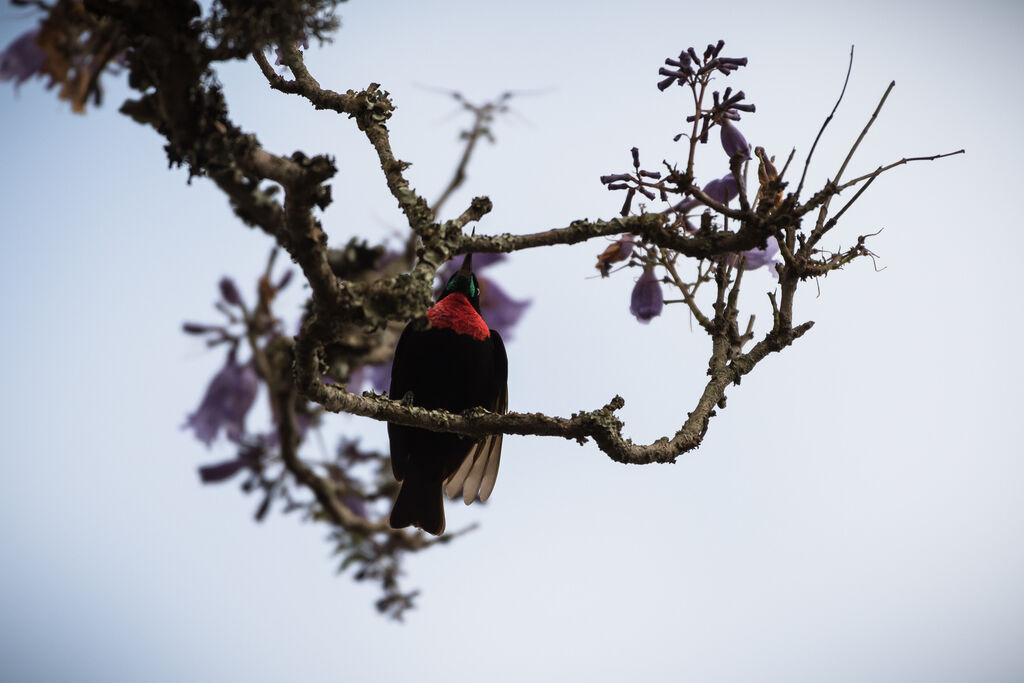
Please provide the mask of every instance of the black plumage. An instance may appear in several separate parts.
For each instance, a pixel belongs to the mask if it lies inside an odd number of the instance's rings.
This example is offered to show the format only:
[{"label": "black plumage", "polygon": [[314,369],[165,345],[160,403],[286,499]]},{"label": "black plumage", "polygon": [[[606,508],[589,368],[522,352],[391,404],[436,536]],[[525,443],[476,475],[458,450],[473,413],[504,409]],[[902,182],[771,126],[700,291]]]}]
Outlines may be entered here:
[{"label": "black plumage", "polygon": [[[411,391],[413,405],[457,413],[479,406],[498,413],[507,411],[507,357],[502,339],[496,331],[488,329],[479,314],[479,285],[471,270],[471,255],[467,255],[459,271],[450,279],[437,302],[428,312],[426,320],[414,320],[404,330],[396,348],[389,396],[400,401]],[[402,485],[389,520],[393,528],[416,526],[431,534],[440,535],[445,528],[442,489],[451,497],[461,494],[467,504],[476,499],[486,500],[494,485],[499,464],[502,438],[500,434],[477,440],[455,434],[436,432],[388,423],[393,474]]]}]

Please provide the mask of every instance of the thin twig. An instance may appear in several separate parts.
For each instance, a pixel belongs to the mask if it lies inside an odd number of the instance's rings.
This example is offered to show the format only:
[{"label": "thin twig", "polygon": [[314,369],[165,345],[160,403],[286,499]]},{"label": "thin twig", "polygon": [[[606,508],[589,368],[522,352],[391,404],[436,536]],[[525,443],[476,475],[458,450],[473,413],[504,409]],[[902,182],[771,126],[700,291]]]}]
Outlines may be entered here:
[{"label": "thin twig", "polygon": [[854,45],[851,46],[848,68],[841,92],[832,110],[823,123],[806,158],[804,168],[795,195],[798,199],[802,190],[812,157],[818,143],[826,128],[834,116],[844,96],[852,69],[854,50]]}]

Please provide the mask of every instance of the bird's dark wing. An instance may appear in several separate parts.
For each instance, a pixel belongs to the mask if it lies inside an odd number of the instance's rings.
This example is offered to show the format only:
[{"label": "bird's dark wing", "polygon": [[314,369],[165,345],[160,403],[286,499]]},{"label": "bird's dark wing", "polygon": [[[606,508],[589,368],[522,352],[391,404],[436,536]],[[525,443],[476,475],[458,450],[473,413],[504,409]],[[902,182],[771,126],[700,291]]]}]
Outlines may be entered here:
[{"label": "bird's dark wing", "polygon": [[[445,492],[449,498],[455,498],[461,491],[464,502],[468,505],[478,497],[482,501],[486,501],[492,492],[498,474],[503,434],[492,434],[474,444],[456,472],[446,481]],[[491,412],[502,413],[507,412],[508,400],[508,389],[507,384],[508,366],[506,350],[499,333],[491,329],[491,337],[493,348],[495,394],[486,406]]]},{"label": "bird's dark wing", "polygon": [[[402,400],[406,393],[412,389],[413,376],[415,371],[415,342],[410,342],[410,339],[420,333],[415,321],[405,327],[396,346],[393,363],[389,391],[389,397],[394,400]],[[388,423],[392,468],[396,481],[404,481],[408,469],[408,464],[411,453],[410,434],[409,429]]]}]

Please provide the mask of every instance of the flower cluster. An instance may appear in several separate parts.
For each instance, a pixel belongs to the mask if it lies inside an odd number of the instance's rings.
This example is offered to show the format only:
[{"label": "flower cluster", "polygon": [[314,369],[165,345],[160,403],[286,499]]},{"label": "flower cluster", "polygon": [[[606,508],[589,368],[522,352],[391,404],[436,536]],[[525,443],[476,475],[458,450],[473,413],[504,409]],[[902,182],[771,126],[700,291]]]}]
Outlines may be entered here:
[{"label": "flower cluster", "polygon": [[740,67],[747,65],[747,58],[728,58],[719,56],[724,45],[724,41],[720,40],[714,45],[708,44],[701,58],[693,47],[680,52],[678,59],[666,58],[665,64],[675,69],[660,68],[658,74],[667,77],[658,83],[658,89],[664,91],[675,83],[682,86],[696,84],[700,77],[708,75],[716,70],[727,76]]},{"label": "flower cluster", "polygon": [[[662,211],[676,217],[674,225],[685,234],[694,235],[699,232],[690,213],[711,201],[710,209],[718,205],[727,206],[743,191],[734,163],[744,163],[752,159],[751,146],[736,124],[742,112],[753,113],[756,109],[754,104],[745,102],[745,92],[726,87],[722,92],[709,90],[713,74],[728,76],[747,63],[747,59],[721,56],[725,41],[709,44],[701,55],[692,47],[680,52],[678,58],[667,58],[658,75],[665,77],[657,85],[663,92],[673,85],[686,86],[693,92],[696,109],[686,120],[691,126],[688,163],[684,172],[665,162],[665,172],[641,169],[639,149],[631,148],[633,172],[606,174],[599,179],[610,191],[625,191],[626,195],[619,214],[626,216],[632,211],[634,198],[639,194],[651,202],[660,201],[670,205]],[[656,274],[656,268],[664,265],[665,254],[638,244],[632,234],[625,234],[598,256],[597,268],[603,277],[610,273],[612,264],[628,260],[636,253],[641,254],[629,264],[643,267],[643,274],[636,282],[630,299],[630,312],[641,322],[646,323],[661,314],[664,305],[660,280]],[[698,193],[694,184],[693,153],[695,145],[707,143],[710,130],[719,128],[721,145],[729,162],[728,173],[705,183]],[[751,249],[742,255],[745,269],[750,270],[773,263],[779,244],[770,239],[766,249]],[[713,230],[720,229],[711,222],[701,222]],[[758,148],[759,159],[764,168],[763,150]],[[711,102],[704,106],[705,96],[710,92]],[[740,259],[734,258],[726,261],[735,265]],[[675,141],[685,136],[679,133]],[[673,194],[682,198],[670,199]]]},{"label": "flower cluster", "polygon": [[15,89],[30,78],[41,74],[42,68],[46,60],[46,55],[38,43],[39,29],[32,29],[18,36],[0,55],[0,81],[13,80]]},{"label": "flower cluster", "polygon": [[[259,285],[259,302],[250,311],[233,279],[224,276],[218,283],[220,298],[214,305],[227,320],[222,324],[184,323],[183,330],[186,334],[205,337],[208,347],[224,345],[228,347],[225,364],[212,378],[197,409],[187,417],[183,428],[191,429],[198,440],[210,447],[220,433],[245,451],[247,441],[252,441],[245,428],[245,418],[255,402],[261,381],[255,366],[255,349],[247,362],[239,363],[238,358],[240,348],[248,342],[250,333],[255,339],[271,340],[280,334],[279,322],[270,315],[270,302],[290,281],[292,271],[288,271],[276,284],[271,283],[268,276],[261,277]],[[220,481],[228,477],[222,476],[231,468],[222,467],[212,470],[201,468],[200,473],[203,481]],[[239,464],[231,473],[250,463],[252,453],[243,456],[240,451]],[[277,440],[276,432],[262,437],[267,443]]]},{"label": "flower cluster", "polygon": [[259,381],[251,361],[240,365],[236,359],[236,349],[232,348],[228,354],[225,365],[212,379],[197,410],[188,416],[184,427],[193,430],[197,439],[210,446],[222,429],[228,439],[237,442],[243,434],[245,418],[255,400],[259,386]]},{"label": "flower cluster", "polygon": [[58,97],[70,103],[74,112],[83,113],[88,102],[99,103],[102,96],[100,77],[104,71],[117,69],[124,59],[123,38],[112,22],[102,20],[84,10],[79,0],[58,0],[46,8],[47,13],[38,27],[21,34],[0,54],[0,81],[13,80],[16,89],[29,78],[46,75],[49,79],[47,88],[59,86]]}]

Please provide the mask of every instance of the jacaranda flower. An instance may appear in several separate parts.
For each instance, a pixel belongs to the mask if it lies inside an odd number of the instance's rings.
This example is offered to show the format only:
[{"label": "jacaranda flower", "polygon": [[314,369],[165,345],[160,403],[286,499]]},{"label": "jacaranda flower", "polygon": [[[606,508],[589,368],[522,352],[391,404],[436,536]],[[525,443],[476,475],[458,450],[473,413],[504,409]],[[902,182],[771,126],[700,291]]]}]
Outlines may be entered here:
[{"label": "jacaranda flower", "polygon": [[42,48],[36,43],[39,33],[39,29],[33,29],[18,36],[0,55],[0,81],[14,80],[15,89],[32,76],[39,74],[44,64],[46,56]]},{"label": "jacaranda flower", "polygon": [[[774,266],[778,261],[774,260],[779,250],[779,245],[774,236],[768,238],[764,249],[758,248],[747,250],[741,253],[744,258],[744,271],[751,271],[766,266],[771,266],[767,269],[776,278],[779,276]],[[728,256],[731,264],[736,266],[736,258],[734,254]],[[720,257],[713,257],[713,260],[720,261]]]},{"label": "jacaranda flower", "polygon": [[[731,173],[721,178],[710,181],[701,190],[712,199],[723,204],[727,204],[738,195],[739,189],[735,178]],[[690,196],[673,207],[677,213],[683,214],[687,213],[701,204],[700,200]]]},{"label": "jacaranda flower", "polygon": [[379,392],[386,392],[390,386],[391,380],[392,361],[386,363],[381,365],[364,365],[359,367],[350,373],[349,381],[347,386],[347,390],[352,393],[359,393],[362,389],[363,385],[368,382],[370,386]]},{"label": "jacaranda flower", "polygon": [[634,315],[639,322],[646,324],[652,319],[660,315],[664,306],[664,302],[660,280],[656,277],[652,266],[647,266],[633,288],[631,296],[630,312]]},{"label": "jacaranda flower", "polygon": [[779,277],[774,267],[776,262],[775,257],[780,249],[776,238],[773,236],[768,238],[766,248],[762,249],[756,248],[743,252],[745,265],[745,270],[752,270],[769,265],[773,265],[769,269],[773,276]]},{"label": "jacaranda flower", "polygon": [[727,116],[723,116],[720,122],[720,130],[722,147],[731,160],[734,157],[738,154],[742,154],[744,159],[751,159],[750,146],[740,131],[735,127]]},{"label": "jacaranda flower", "polygon": [[719,179],[712,180],[702,188],[705,194],[722,204],[727,204],[738,195],[739,190],[737,182],[734,176],[731,173]]},{"label": "jacaranda flower", "polygon": [[236,284],[230,277],[226,276],[219,281],[219,287],[222,297],[228,304],[239,305],[243,302]]},{"label": "jacaranda flower", "polygon": [[238,440],[244,432],[244,423],[246,415],[254,403],[259,386],[259,379],[251,363],[238,364],[232,351],[228,356],[226,364],[212,379],[198,409],[188,417],[184,428],[192,428],[197,439],[210,446],[222,428],[230,440]]}]

